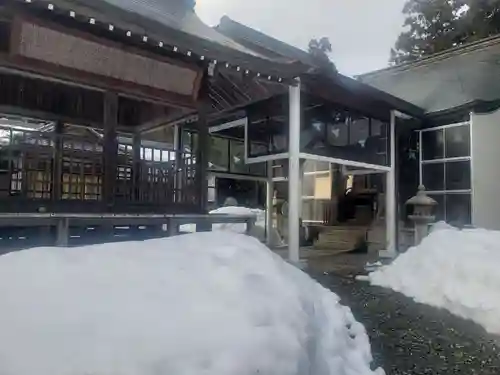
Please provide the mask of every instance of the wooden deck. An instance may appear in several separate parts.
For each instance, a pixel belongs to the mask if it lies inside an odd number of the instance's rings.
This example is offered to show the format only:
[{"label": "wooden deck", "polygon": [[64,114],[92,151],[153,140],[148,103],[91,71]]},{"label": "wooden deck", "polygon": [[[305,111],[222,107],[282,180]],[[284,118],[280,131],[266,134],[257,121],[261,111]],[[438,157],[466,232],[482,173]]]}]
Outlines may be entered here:
[{"label": "wooden deck", "polygon": [[247,232],[251,231],[255,224],[255,216],[216,214],[205,215],[197,214],[168,214],[164,215],[152,214],[100,214],[78,213],[56,213],[12,214],[0,213],[0,249],[3,245],[14,248],[18,245],[23,248],[28,239],[39,246],[44,245],[69,246],[72,237],[88,238],[88,243],[95,242],[105,242],[104,237],[110,239],[115,237],[117,231],[132,238],[140,230],[147,230],[147,237],[160,237],[171,236],[179,234],[181,224],[195,224],[197,231],[211,231],[212,224],[225,223],[241,223],[246,224]]}]

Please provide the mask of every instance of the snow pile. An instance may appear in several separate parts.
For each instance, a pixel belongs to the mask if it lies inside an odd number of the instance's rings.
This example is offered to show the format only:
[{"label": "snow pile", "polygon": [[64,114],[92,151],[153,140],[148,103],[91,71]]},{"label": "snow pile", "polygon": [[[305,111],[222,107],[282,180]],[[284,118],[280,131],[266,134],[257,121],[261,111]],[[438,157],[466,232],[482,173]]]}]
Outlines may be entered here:
[{"label": "snow pile", "polygon": [[[245,207],[231,206],[218,208],[209,212],[211,214],[219,214],[248,216],[252,215],[256,217],[255,226],[250,234],[252,236],[262,241],[266,240],[266,211],[259,209],[253,209]],[[226,223],[222,224],[213,224],[212,229],[215,231],[220,230],[231,231],[237,233],[246,233],[246,224],[242,223]],[[276,229],[274,229],[271,234],[271,244],[278,246],[284,245],[281,237]],[[192,233],[196,233],[196,225],[192,224],[181,225],[180,230],[183,232]]]},{"label": "snow pile", "polygon": [[369,367],[371,360],[370,346],[364,327],[355,320],[349,308],[340,305],[338,297],[280,258],[255,239],[247,236],[228,232],[223,236],[219,233],[200,233],[142,242],[107,244],[68,249],[56,248],[39,248],[0,256],[0,373],[7,375],[111,375],[195,374],[216,375],[252,374],[269,375],[360,375],[383,374],[383,370],[371,371]]},{"label": "snow pile", "polygon": [[383,267],[369,275],[371,284],[390,288],[413,298],[418,302],[444,308],[455,314],[467,319],[471,319],[482,326],[491,333],[500,334],[500,232],[477,229],[460,230],[446,225],[441,224],[434,227],[431,233],[419,246],[411,248],[405,253],[396,258],[391,265]]}]

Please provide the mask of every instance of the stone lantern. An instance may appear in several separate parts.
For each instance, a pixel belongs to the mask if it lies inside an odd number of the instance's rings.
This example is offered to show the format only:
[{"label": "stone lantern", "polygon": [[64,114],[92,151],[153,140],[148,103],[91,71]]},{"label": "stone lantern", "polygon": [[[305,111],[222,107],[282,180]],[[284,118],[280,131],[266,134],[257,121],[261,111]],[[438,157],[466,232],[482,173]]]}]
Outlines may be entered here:
[{"label": "stone lantern", "polygon": [[415,230],[414,244],[417,245],[429,234],[429,224],[433,223],[436,217],[432,214],[434,208],[438,203],[427,195],[424,186],[420,184],[417,194],[406,202],[406,205],[413,207],[413,214],[408,217],[414,224]]}]

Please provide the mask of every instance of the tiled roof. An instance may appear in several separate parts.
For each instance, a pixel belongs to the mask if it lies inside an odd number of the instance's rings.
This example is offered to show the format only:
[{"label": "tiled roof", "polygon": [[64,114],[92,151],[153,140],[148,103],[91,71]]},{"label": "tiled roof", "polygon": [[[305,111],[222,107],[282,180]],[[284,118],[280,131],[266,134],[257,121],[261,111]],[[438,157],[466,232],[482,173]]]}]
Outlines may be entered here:
[{"label": "tiled roof", "polygon": [[490,102],[500,100],[500,36],[482,41],[470,44],[411,63],[393,67],[361,75],[357,78],[362,82],[368,84],[423,108],[428,113],[444,111],[480,101]]}]

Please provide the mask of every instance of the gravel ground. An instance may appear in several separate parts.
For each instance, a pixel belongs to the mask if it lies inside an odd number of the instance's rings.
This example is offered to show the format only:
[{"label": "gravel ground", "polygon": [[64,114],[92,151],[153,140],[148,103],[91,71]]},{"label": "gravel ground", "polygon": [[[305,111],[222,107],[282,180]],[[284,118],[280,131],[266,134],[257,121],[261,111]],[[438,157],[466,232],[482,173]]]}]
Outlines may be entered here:
[{"label": "gravel ground", "polygon": [[371,340],[375,366],[382,366],[388,375],[453,374],[463,374],[500,375],[500,338],[486,333],[480,326],[451,314],[446,311],[417,303],[401,294],[386,289],[370,286],[367,282],[355,282],[352,278],[334,274],[316,276],[320,282],[341,297],[342,303],[351,307],[356,318],[365,325]]}]

